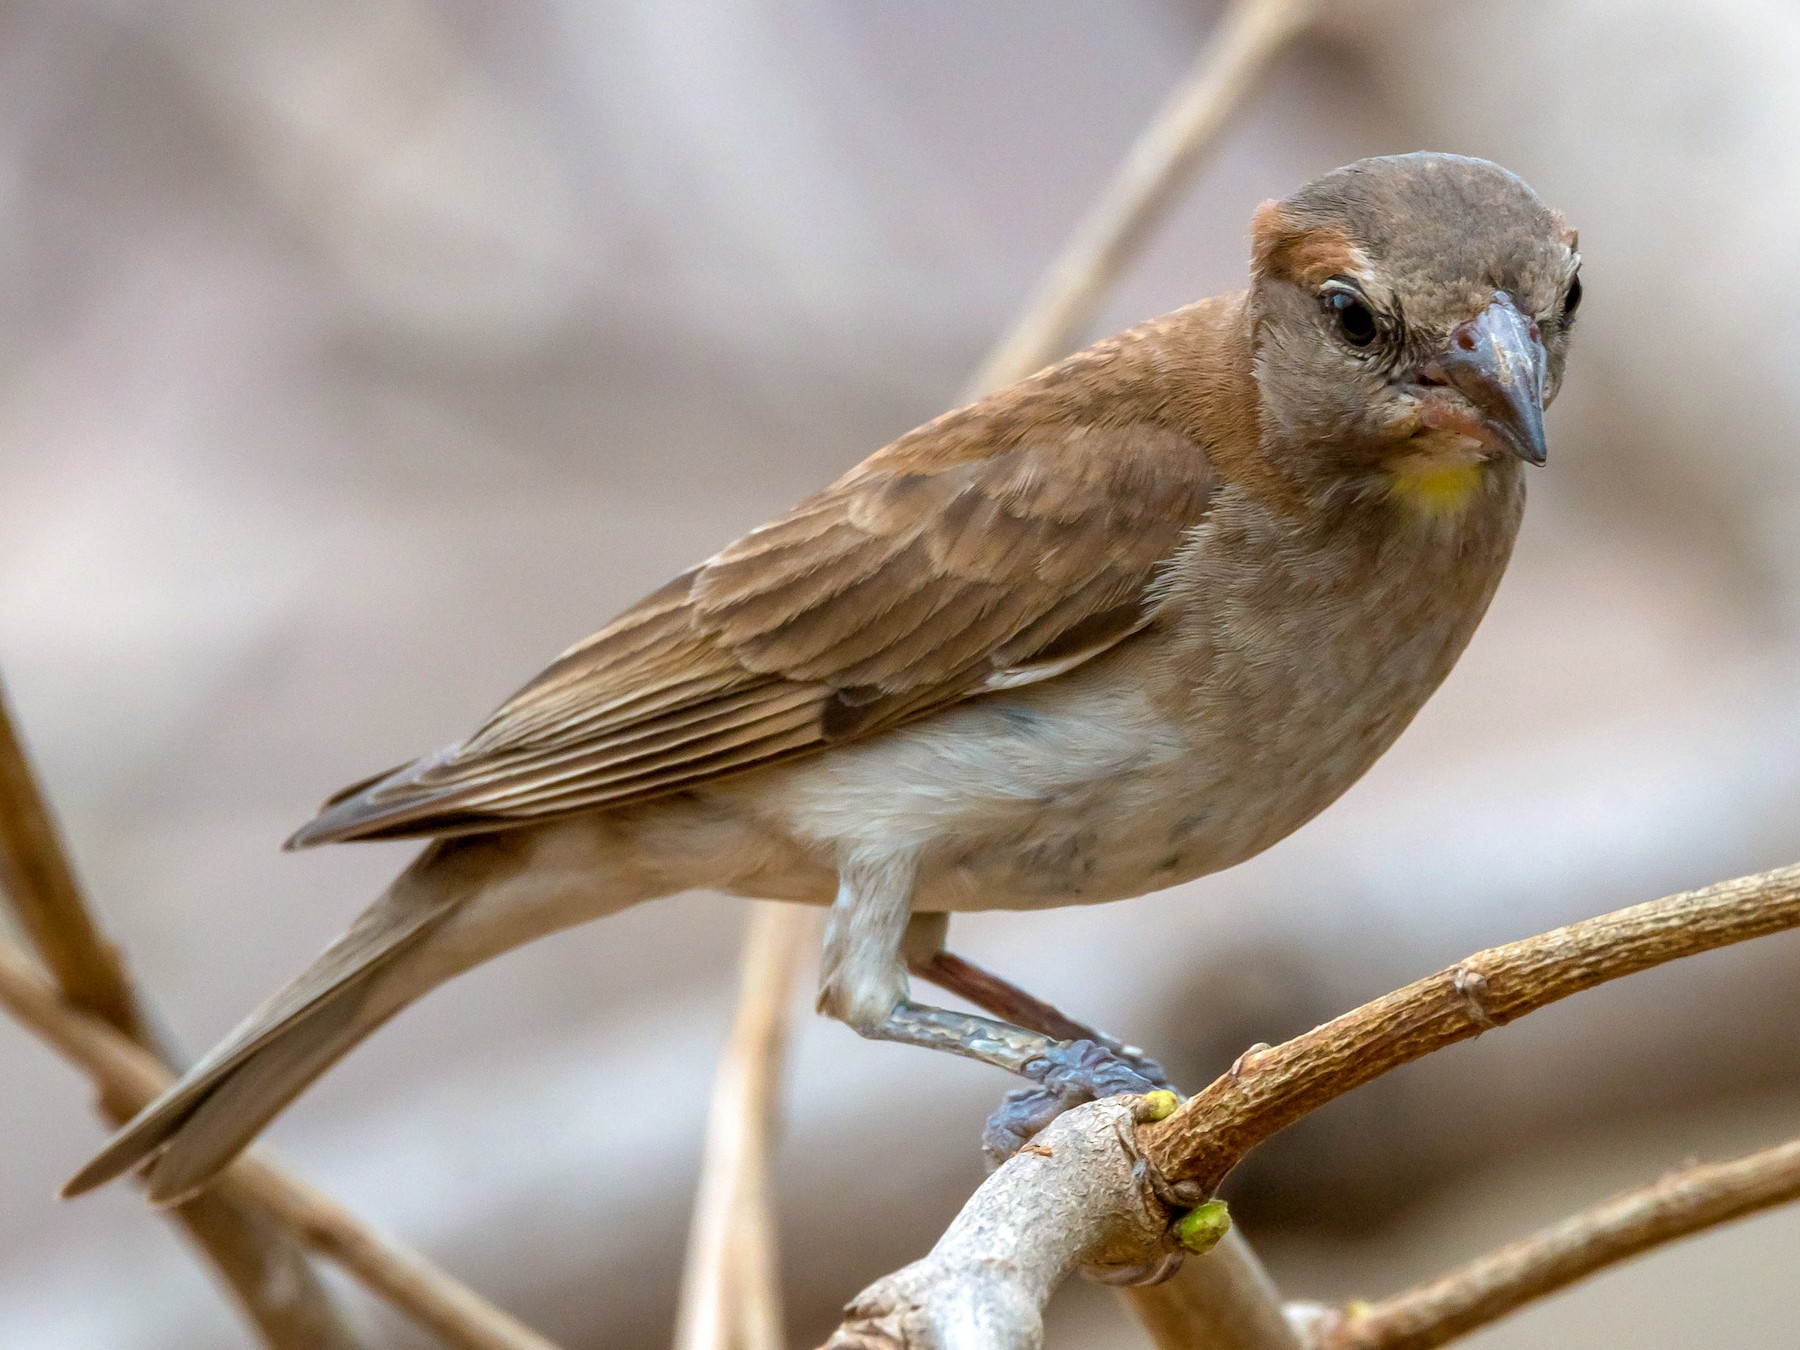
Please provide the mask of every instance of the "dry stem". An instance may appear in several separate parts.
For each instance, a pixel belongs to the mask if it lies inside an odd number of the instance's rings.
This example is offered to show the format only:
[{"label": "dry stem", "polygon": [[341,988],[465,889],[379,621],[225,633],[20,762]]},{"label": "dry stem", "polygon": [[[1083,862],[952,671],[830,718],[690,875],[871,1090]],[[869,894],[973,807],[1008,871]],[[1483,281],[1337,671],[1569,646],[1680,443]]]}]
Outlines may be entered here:
[{"label": "dry stem", "polygon": [[[1021,378],[1062,355],[1096,311],[1109,287],[1142,249],[1268,61],[1313,18],[1318,0],[1241,0],[1220,25],[1189,74],[1143,133],[1042,281],[1023,315],[987,358],[970,383],[971,398]],[[733,1188],[712,1180],[714,1169],[760,1156],[762,1141],[734,1141],[724,1136],[744,1114],[720,1106],[730,1093],[744,1089],[729,1061],[716,1088],[708,1136],[708,1160],[690,1242],[677,1344],[684,1350],[713,1350],[724,1345],[730,1282],[724,1265],[708,1246],[725,1240],[723,1227],[709,1236],[708,1225],[719,1225]],[[1217,1283],[1194,1287],[1185,1305],[1166,1292],[1138,1311],[1146,1324],[1169,1332],[1188,1314],[1205,1320],[1201,1304],[1228,1291]],[[763,957],[747,952],[739,1025],[756,1016],[754,1002],[769,995],[776,975],[764,966],[777,959],[768,946]],[[1279,1318],[1279,1306],[1265,1281],[1234,1286],[1238,1295],[1252,1288],[1264,1295],[1252,1318],[1260,1325]],[[768,1227],[767,1205],[739,1195],[740,1223]],[[1241,1244],[1232,1249],[1247,1263],[1255,1260]],[[769,1288],[772,1272],[756,1287]]]},{"label": "dry stem", "polygon": [[818,929],[818,912],[801,906],[762,901],[752,908],[742,963],[742,983],[733,1028],[716,1075],[707,1126],[706,1148],[691,1225],[675,1342],[677,1350],[780,1350],[784,1343],[768,1174],[793,986]]},{"label": "dry stem", "polygon": [[1676,959],[1800,925],[1800,869],[1799,864],[1648,902],[1483,952],[1354,1010],[1284,1044],[1246,1056],[1168,1119],[1144,1129],[1144,1150],[1168,1180],[1196,1199],[1209,1195],[1255,1145],[1329,1101],[1405,1063],[1508,1022],[1579,991]]},{"label": "dry stem", "polygon": [[970,398],[1020,379],[1065,354],[1094,317],[1108,290],[1153,234],[1272,59],[1310,23],[1320,8],[1319,0],[1238,0],[1218,25],[1189,73],[1140,135],[1037,288],[1010,334],[995,348],[969,384]]},{"label": "dry stem", "polygon": [[[1188,75],[1139,138],[1044,278],[1020,319],[989,355],[970,383],[972,397],[1024,377],[1063,354],[1093,316],[1109,287],[1141,250],[1271,58],[1313,19],[1319,0],[1240,0],[1219,26]],[[734,1141],[723,1136],[742,1115],[720,1107],[721,1100],[743,1087],[722,1069],[708,1134],[708,1161],[691,1237],[677,1341],[682,1350],[712,1350],[725,1344],[729,1279],[725,1266],[708,1245],[724,1241],[724,1228],[709,1235],[708,1226],[720,1224],[734,1188],[712,1180],[714,1168],[760,1156],[761,1142]],[[1138,1311],[1148,1326],[1169,1330],[1184,1312],[1202,1317],[1198,1284],[1185,1305],[1166,1292]],[[751,1003],[767,994],[773,973],[759,968],[754,950],[747,954],[739,1024],[756,1015]],[[739,1193],[737,1223],[768,1227],[767,1209]],[[1271,1289],[1254,1316],[1260,1324],[1280,1315]],[[768,1289],[773,1276],[768,1272],[759,1283],[746,1275],[750,1288]],[[1207,1285],[1208,1294],[1223,1292],[1223,1286]],[[1252,1262],[1246,1248],[1233,1248]],[[1144,1297],[1131,1290],[1128,1302]]]},{"label": "dry stem", "polygon": [[[21,926],[68,1001],[106,1023],[172,1067],[175,1056],[159,1044],[118,952],[105,940],[92,916],[0,691],[0,883]],[[268,1345],[281,1350],[349,1350],[357,1341],[343,1314],[311,1266],[293,1233],[235,1188],[225,1185],[193,1199],[170,1213]],[[123,1124],[135,1108],[103,1088],[97,1108],[115,1126]]]},{"label": "dry stem", "polygon": [[1696,1165],[1677,1171],[1649,1186],[1623,1194],[1397,1296],[1341,1314],[1321,1327],[1314,1350],[1432,1350],[1588,1275],[1666,1243],[1800,1197],[1800,1139],[1729,1162]]},{"label": "dry stem", "polygon": [[103,938],[89,911],[12,720],[4,694],[0,692],[0,883],[23,929],[69,1001],[104,1020],[143,1045],[151,1042],[147,1025],[116,949]]},{"label": "dry stem", "polygon": [[[309,1247],[330,1259],[458,1350],[555,1350],[553,1344],[387,1236],[371,1228],[312,1187],[286,1173],[259,1146],[233,1164],[223,1178],[292,1227]],[[107,1097],[134,1112],[159,1094],[170,1082],[169,1072],[149,1053],[94,1016],[71,1006],[13,943],[0,941],[0,1004],[81,1069]]]}]

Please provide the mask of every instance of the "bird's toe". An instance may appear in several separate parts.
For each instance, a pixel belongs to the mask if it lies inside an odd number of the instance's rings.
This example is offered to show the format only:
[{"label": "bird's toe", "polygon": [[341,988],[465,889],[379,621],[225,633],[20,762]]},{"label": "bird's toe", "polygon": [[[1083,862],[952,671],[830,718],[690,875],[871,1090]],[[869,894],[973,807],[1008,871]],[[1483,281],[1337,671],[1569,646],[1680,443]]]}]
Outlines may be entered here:
[{"label": "bird's toe", "polygon": [[[993,1167],[1007,1160],[1063,1111],[1086,1102],[1126,1094],[1145,1094],[1154,1119],[1171,1114],[1181,1099],[1156,1063],[1138,1051],[1130,1057],[1088,1039],[1058,1043],[1024,1068],[1024,1073],[1040,1086],[1009,1091],[999,1108],[987,1120],[983,1135],[983,1152]],[[1154,1078],[1142,1071],[1146,1068],[1154,1070]]]},{"label": "bird's toe", "polygon": [[[1131,1093],[1145,1094],[1170,1087],[1160,1067],[1145,1057],[1133,1059],[1091,1040],[1078,1040],[1059,1043],[1025,1068],[1025,1074],[1045,1088],[1068,1097],[1068,1106],[1091,1100]],[[1143,1072],[1145,1068],[1155,1069],[1155,1077]]]}]

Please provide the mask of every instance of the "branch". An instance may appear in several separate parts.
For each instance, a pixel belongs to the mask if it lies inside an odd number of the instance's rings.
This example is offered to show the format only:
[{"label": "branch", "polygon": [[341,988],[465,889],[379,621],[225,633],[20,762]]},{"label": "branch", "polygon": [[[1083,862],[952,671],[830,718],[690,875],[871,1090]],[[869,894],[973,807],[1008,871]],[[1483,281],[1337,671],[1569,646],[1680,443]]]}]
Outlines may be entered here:
[{"label": "branch", "polygon": [[[1578,991],[1673,960],[1800,925],[1800,865],[1638,905],[1487,951],[1352,1011],[1302,1036],[1248,1056],[1168,1118],[1127,1131],[1121,1122],[1149,1099],[1116,1098],[1069,1113],[1071,1135],[1040,1134],[1055,1167],[1037,1161],[1032,1145],[990,1177],[926,1259],[872,1286],[852,1304],[828,1350],[936,1350],[967,1346],[1035,1347],[1041,1342],[1041,1308],[1056,1285],[1080,1264],[1141,1262],[1145,1252],[1170,1251],[1170,1208],[1205,1201],[1237,1160],[1275,1131],[1389,1069],[1501,1025]],[[1296,1312],[1312,1337],[1360,1334],[1377,1314],[1410,1334],[1413,1317],[1469,1317],[1473,1326],[1608,1263],[1694,1229],[1779,1202],[1800,1188],[1800,1143],[1737,1163],[1689,1171],[1367,1313],[1339,1319]],[[1251,1312],[1269,1292],[1257,1279],[1226,1274],[1168,1293],[1138,1294],[1139,1317],[1164,1346],[1200,1344],[1206,1331],[1224,1324],[1243,1337],[1256,1334]],[[1436,1346],[1460,1333],[1460,1324],[1437,1339],[1317,1340],[1319,1350]],[[1236,1311],[1212,1302],[1222,1289],[1242,1306]],[[1259,1350],[1280,1342],[1249,1340]]]},{"label": "branch", "polygon": [[843,1323],[825,1350],[1035,1350],[1042,1342],[1041,1310],[1050,1295],[1073,1271],[1083,1266],[1128,1268],[1162,1260],[1170,1253],[1167,1209],[1151,1190],[1133,1136],[1134,1122],[1146,1099],[1123,1096],[1085,1105],[1060,1116],[981,1185],[927,1256],[868,1287],[847,1307]]},{"label": "branch", "polygon": [[808,907],[761,901],[752,908],[742,963],[742,981],[735,1020],[715,1081],[707,1125],[706,1148],[692,1220],[675,1339],[677,1350],[779,1350],[784,1344],[768,1175],[792,994],[803,957],[814,941],[819,914]]},{"label": "branch", "polygon": [[[223,1178],[293,1228],[307,1246],[335,1262],[457,1350],[556,1350],[553,1344],[387,1236],[365,1225],[329,1198],[276,1165],[260,1147],[233,1163]],[[0,941],[0,1005],[85,1072],[108,1098],[135,1113],[170,1083],[170,1073],[148,1052],[93,1015],[71,1006],[13,943]]]},{"label": "branch", "polygon": [[13,722],[4,694],[0,691],[0,883],[24,931],[70,1002],[107,1022],[143,1045],[149,1043],[148,1027],[117,952],[102,936],[88,909]]},{"label": "branch", "polygon": [[[117,951],[105,940],[90,912],[0,690],[0,884],[23,929],[66,998],[173,1067],[174,1055],[158,1042]],[[233,1188],[220,1186],[171,1212],[266,1343],[277,1350],[349,1350],[358,1340],[292,1234]],[[117,1127],[136,1109],[103,1089],[97,1109]]]},{"label": "branch", "polygon": [[1237,0],[1200,53],[1191,71],[1140,135],[1029,300],[1022,316],[977,372],[967,392],[971,398],[1023,378],[1067,353],[1093,318],[1109,289],[1156,230],[1273,58],[1308,26],[1320,8],[1320,0]]},{"label": "branch", "polygon": [[1210,1196],[1233,1167],[1258,1143],[1344,1093],[1413,1060],[1501,1025],[1575,993],[1673,960],[1800,925],[1800,864],[1648,902],[1475,954],[1456,965],[1382,997],[1279,1046],[1248,1054],[1168,1119],[1143,1130],[1144,1152],[1179,1194],[1193,1201]]},{"label": "branch", "polygon": [[1649,1186],[1626,1193],[1482,1257],[1435,1280],[1378,1303],[1327,1316],[1316,1335],[1314,1350],[1432,1350],[1602,1269],[1669,1242],[1800,1197],[1800,1139],[1734,1161],[1686,1167]]}]

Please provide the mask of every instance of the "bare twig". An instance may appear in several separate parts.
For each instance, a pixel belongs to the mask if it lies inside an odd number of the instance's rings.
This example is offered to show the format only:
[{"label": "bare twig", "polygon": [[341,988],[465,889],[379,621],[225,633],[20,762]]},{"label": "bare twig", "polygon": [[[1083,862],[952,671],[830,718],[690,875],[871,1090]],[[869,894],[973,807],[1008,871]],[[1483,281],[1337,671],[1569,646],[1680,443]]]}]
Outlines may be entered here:
[{"label": "bare twig", "polygon": [[1010,334],[992,352],[970,383],[971,397],[1020,379],[1065,354],[1097,312],[1109,288],[1147,242],[1272,59],[1310,23],[1320,8],[1319,0],[1236,0],[1201,52],[1192,69],[1141,134],[1037,288]]},{"label": "bare twig", "polygon": [[[372,1229],[312,1187],[285,1172],[259,1147],[232,1164],[224,1178],[290,1226],[309,1247],[330,1259],[458,1350],[555,1350],[553,1344],[386,1235]],[[154,1098],[170,1081],[170,1073],[149,1053],[94,1016],[71,1006],[13,943],[0,941],[0,1005],[85,1072],[107,1097],[133,1112]]]},{"label": "bare twig", "polygon": [[1628,1192],[1484,1256],[1433,1281],[1381,1302],[1356,1307],[1321,1326],[1314,1350],[1432,1350],[1592,1273],[1674,1240],[1800,1197],[1800,1144],[1797,1140],[1725,1163],[1695,1165],[1673,1173],[1650,1186]]},{"label": "bare twig", "polygon": [[706,1150],[692,1219],[675,1342],[678,1350],[779,1350],[784,1347],[768,1173],[792,993],[803,958],[817,932],[819,913],[803,906],[761,901],[752,908],[742,963],[742,982],[734,1024],[715,1080],[707,1127]]},{"label": "bare twig", "polygon": [[29,939],[69,1001],[101,1018],[141,1044],[150,1044],[148,1027],[116,950],[104,939],[91,916],[12,719],[4,693],[0,691],[0,884]]},{"label": "bare twig", "polygon": [[[174,1055],[158,1041],[119,954],[105,939],[93,919],[0,690],[0,881],[12,910],[65,998],[174,1067]],[[358,1339],[291,1232],[233,1187],[219,1187],[180,1206],[171,1215],[206,1258],[224,1286],[267,1344],[280,1350],[348,1350]],[[134,1109],[103,1088],[97,1107],[115,1126],[124,1123]]]},{"label": "bare twig", "polygon": [[1508,1022],[1579,991],[1676,959],[1800,925],[1800,869],[1799,865],[1725,882],[1621,910],[1484,952],[1363,1006],[1278,1046],[1247,1055],[1169,1118],[1143,1130],[1145,1152],[1170,1182],[1195,1199],[1209,1195],[1254,1146],[1327,1102],[1405,1063]]}]

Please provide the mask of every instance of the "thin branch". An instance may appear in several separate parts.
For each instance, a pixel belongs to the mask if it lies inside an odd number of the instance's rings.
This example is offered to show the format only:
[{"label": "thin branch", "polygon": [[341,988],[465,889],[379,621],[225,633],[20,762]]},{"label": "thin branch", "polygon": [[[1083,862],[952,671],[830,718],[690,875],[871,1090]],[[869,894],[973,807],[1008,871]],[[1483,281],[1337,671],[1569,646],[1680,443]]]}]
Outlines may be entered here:
[{"label": "thin branch", "polygon": [[707,1126],[706,1149],[692,1218],[675,1341],[677,1350],[780,1350],[784,1346],[768,1173],[793,990],[805,954],[815,940],[819,915],[808,907],[761,901],[752,908],[742,962],[741,988],[734,1023],[715,1079]]},{"label": "thin branch", "polygon": [[[306,1245],[337,1264],[457,1350],[555,1350],[553,1344],[386,1235],[372,1229],[316,1189],[285,1172],[259,1147],[233,1164],[223,1178],[293,1228]],[[134,1112],[159,1094],[172,1079],[168,1071],[149,1053],[99,1019],[68,1004],[28,957],[10,942],[0,941],[0,1005],[83,1071],[107,1097]]]},{"label": "thin branch", "polygon": [[985,361],[969,385],[970,398],[1020,379],[1067,353],[1093,319],[1111,286],[1156,230],[1272,60],[1317,15],[1321,0],[1238,0],[1216,28],[1190,71],[1138,138],[1035,291],[1013,329]]},{"label": "thin branch", "polygon": [[[159,1042],[117,950],[106,941],[93,918],[0,689],[0,883],[15,915],[66,999],[174,1067],[175,1055]],[[358,1341],[340,1308],[311,1266],[293,1233],[228,1185],[194,1198],[171,1214],[267,1344],[279,1350],[348,1350]],[[123,1124],[134,1108],[102,1089],[97,1109],[115,1126]]]},{"label": "thin branch", "polygon": [[15,727],[4,692],[0,690],[0,884],[30,941],[68,1000],[148,1047],[152,1038],[117,950],[103,938],[88,908]]},{"label": "thin branch", "polygon": [[1646,1187],[1626,1193],[1486,1255],[1431,1282],[1375,1304],[1359,1306],[1322,1325],[1314,1350],[1433,1350],[1595,1272],[1680,1238],[1800,1198],[1800,1139],[1729,1162],[1690,1166]]},{"label": "thin branch", "polygon": [[1648,902],[1475,954],[1458,964],[1383,997],[1278,1046],[1247,1055],[1170,1117],[1143,1130],[1145,1152],[1180,1194],[1197,1199],[1208,1196],[1251,1149],[1279,1130],[1354,1088],[1413,1060],[1506,1023],[1577,992],[1673,960],[1800,925],[1800,864]]}]

